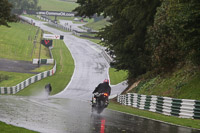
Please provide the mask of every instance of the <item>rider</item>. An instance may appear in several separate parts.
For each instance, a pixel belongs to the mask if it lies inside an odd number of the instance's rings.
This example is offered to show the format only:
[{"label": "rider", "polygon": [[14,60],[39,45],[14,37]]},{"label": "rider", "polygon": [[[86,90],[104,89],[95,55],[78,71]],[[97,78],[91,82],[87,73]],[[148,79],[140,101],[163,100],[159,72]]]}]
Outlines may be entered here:
[{"label": "rider", "polygon": [[49,96],[51,91],[52,91],[52,87],[50,83],[49,83],[45,85],[45,89],[48,94]]},{"label": "rider", "polygon": [[[109,96],[111,92],[111,88],[109,84],[109,80],[107,79],[105,79],[103,83],[101,83],[97,86],[93,92],[93,94],[97,92],[100,93],[107,93],[108,95]],[[106,101],[108,105],[108,96],[106,100]]]}]

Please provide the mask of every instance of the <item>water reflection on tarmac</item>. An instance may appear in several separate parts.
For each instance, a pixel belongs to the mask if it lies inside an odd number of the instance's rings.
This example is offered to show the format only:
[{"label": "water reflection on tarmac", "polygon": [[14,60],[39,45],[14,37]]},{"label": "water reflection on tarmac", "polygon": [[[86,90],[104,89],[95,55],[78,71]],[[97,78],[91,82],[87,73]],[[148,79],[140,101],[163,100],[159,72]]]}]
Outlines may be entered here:
[{"label": "water reflection on tarmac", "polygon": [[131,133],[195,133],[200,132],[199,130],[189,129],[191,128],[180,127],[163,123],[122,113],[113,111],[107,109],[100,115],[93,113],[92,115],[91,110],[90,103],[67,99],[49,98],[24,97],[12,96],[0,96],[0,121],[6,122],[6,123],[45,133],[122,133],[120,132]]}]

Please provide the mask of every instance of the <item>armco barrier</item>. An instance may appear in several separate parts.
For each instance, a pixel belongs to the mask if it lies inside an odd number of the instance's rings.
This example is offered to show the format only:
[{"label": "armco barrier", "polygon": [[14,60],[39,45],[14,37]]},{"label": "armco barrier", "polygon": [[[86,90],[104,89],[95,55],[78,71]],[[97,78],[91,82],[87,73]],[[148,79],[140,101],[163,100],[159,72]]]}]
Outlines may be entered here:
[{"label": "armco barrier", "polygon": [[[54,64],[54,59],[40,59],[40,63],[43,64]],[[34,64],[38,64],[39,59],[33,59],[32,63]]]},{"label": "armco barrier", "polygon": [[0,94],[14,94],[18,92],[31,84],[36,82],[40,80],[49,76],[55,75],[54,74],[56,71],[56,61],[55,64],[53,68],[53,69],[43,72],[31,77],[20,83],[15,86],[9,87],[0,87]]},{"label": "armco barrier", "polygon": [[141,109],[159,113],[166,115],[172,116],[176,116],[181,118],[185,118],[200,119],[200,102],[199,100],[181,99],[177,99],[168,97],[164,97],[152,95],[148,96],[149,95],[142,95],[134,93],[129,93],[125,95],[118,95],[117,100],[120,103],[124,105],[135,107]]},{"label": "armco barrier", "polygon": [[101,50],[103,51],[101,52],[103,56],[109,64],[114,60],[107,54],[105,50]]}]

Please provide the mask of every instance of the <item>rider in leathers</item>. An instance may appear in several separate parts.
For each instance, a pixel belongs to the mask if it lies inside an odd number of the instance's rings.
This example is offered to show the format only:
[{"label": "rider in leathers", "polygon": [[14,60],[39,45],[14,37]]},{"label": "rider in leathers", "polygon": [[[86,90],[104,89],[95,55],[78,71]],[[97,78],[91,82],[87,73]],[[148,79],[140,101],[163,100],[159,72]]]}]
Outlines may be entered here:
[{"label": "rider in leathers", "polygon": [[[100,93],[107,93],[108,95],[109,96],[111,92],[111,88],[109,84],[109,80],[107,79],[105,79],[103,83],[101,83],[97,86],[93,92],[93,94],[97,92]],[[106,100],[106,101],[108,105],[108,96]]]}]

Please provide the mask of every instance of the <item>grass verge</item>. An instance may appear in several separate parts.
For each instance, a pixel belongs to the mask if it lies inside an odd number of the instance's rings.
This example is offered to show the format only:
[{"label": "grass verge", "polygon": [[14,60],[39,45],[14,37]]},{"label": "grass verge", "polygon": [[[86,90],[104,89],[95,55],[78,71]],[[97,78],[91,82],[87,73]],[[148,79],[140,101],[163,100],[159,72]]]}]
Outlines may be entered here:
[{"label": "grass verge", "polygon": [[[16,23],[10,23],[8,24],[12,27],[9,28],[4,26],[0,26],[0,49],[0,58],[5,58],[13,60],[19,60],[32,61],[32,58],[38,58],[39,54],[39,47],[41,34],[41,30],[39,30],[39,33],[37,38],[37,42],[32,56],[31,56],[33,48],[33,41],[35,37],[36,33],[36,32],[38,28],[28,24]],[[42,47],[41,57],[45,58],[49,58],[48,49],[43,46]]]},{"label": "grass verge", "polygon": [[[5,58],[13,60],[23,60],[32,61],[32,58],[38,58],[39,56],[39,51],[41,34],[41,30],[39,30],[39,33],[37,37],[37,42],[34,48],[33,41],[37,32],[38,28],[28,24],[16,23],[12,23],[8,24],[11,26],[10,28],[3,26],[0,27],[1,32],[0,33],[0,58]],[[9,78],[2,80],[1,79],[0,86],[3,87],[7,87],[14,86],[28,78],[34,75],[32,74],[28,74],[12,72],[6,72],[0,71],[0,75],[5,75]],[[45,59],[50,57],[49,52],[47,48],[43,46],[41,46],[41,58]],[[41,67],[39,69],[33,71],[38,72],[40,72],[46,68],[50,68],[48,67]]]},{"label": "grass verge", "polygon": [[113,85],[115,85],[122,82],[122,81],[126,80],[128,75],[127,71],[122,70],[118,71],[117,70],[113,68],[109,68],[110,83]]},{"label": "grass verge", "polygon": [[3,122],[0,122],[0,129],[1,133],[37,133],[35,131],[31,131],[27,129],[23,128],[10,125]]},{"label": "grass verge", "polygon": [[53,65],[40,65],[40,67],[35,69],[36,70],[32,70],[32,72],[43,72],[47,70],[49,70],[53,68]]},{"label": "grass verge", "polygon": [[31,55],[32,50],[33,46],[32,42],[36,33],[37,29],[37,28],[32,26],[28,24],[16,23],[9,23],[9,24],[11,27],[10,28],[2,26],[0,28],[0,50],[0,58],[5,58],[15,60],[25,60],[30,61],[32,60]]},{"label": "grass verge", "polygon": [[78,6],[78,4],[74,2],[61,1],[57,0],[39,0],[38,6],[42,6],[41,7],[42,10],[53,11],[59,11],[70,12]]},{"label": "grass verge", "polygon": [[66,87],[70,80],[74,70],[74,62],[69,50],[68,49],[65,45],[63,41],[59,40],[54,40],[54,44],[53,42],[54,47],[52,50],[53,55],[57,65],[57,69],[56,73],[52,76],[41,80],[29,86],[25,89],[17,93],[17,95],[28,96],[33,95],[37,95],[36,91],[37,92],[41,92],[44,88],[44,87],[47,83],[51,83],[53,89],[52,90],[51,95],[55,94],[60,92]]},{"label": "grass verge", "polygon": [[8,79],[6,80],[1,81],[0,83],[0,87],[9,87],[14,86],[30,77],[34,75],[34,74],[21,73],[11,72],[0,71],[0,75],[7,75],[8,77]]},{"label": "grass verge", "polygon": [[156,77],[145,80],[142,80],[137,87],[133,88],[130,92],[131,94],[132,92],[146,95],[154,95],[170,97],[174,98],[185,99],[193,99],[200,100],[200,75],[199,68],[191,67],[193,66],[185,66],[180,69],[175,70],[172,74],[165,75],[159,76],[161,75],[156,76]]},{"label": "grass verge", "polygon": [[168,116],[152,112],[148,111],[142,110],[128,106],[125,106],[118,103],[114,101],[111,101],[108,107],[109,109],[116,110],[122,112],[131,114],[140,116],[152,119],[161,121],[170,123],[178,125],[185,126],[187,127],[200,129],[200,120],[192,119],[188,119],[180,118],[173,116]]},{"label": "grass verge", "polygon": [[102,19],[102,20],[95,22],[90,22],[84,26],[90,28],[91,28],[91,29],[99,31],[101,29],[105,27],[105,26],[111,24],[105,20],[107,19]]}]

